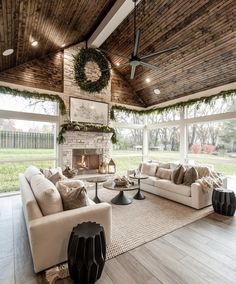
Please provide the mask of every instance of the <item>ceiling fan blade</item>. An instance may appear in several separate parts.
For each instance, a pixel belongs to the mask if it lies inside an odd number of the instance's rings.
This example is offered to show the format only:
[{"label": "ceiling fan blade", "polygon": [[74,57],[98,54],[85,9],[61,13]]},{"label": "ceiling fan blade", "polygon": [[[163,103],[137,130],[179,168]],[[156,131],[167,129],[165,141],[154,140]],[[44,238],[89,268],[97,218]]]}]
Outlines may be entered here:
[{"label": "ceiling fan blade", "polygon": [[160,68],[154,65],[141,61],[140,60],[140,65],[141,65],[147,68],[157,71],[157,70],[160,71]]},{"label": "ceiling fan blade", "polygon": [[132,66],[131,68],[131,72],[130,79],[134,79],[135,74],[136,66]]},{"label": "ceiling fan blade", "polygon": [[178,48],[180,46],[175,46],[173,47],[159,51],[152,53],[148,55],[144,56],[139,59],[143,60],[146,60],[159,55],[164,53],[172,51]]},{"label": "ceiling fan blade", "polygon": [[99,48],[98,50],[102,51],[102,52],[110,54],[124,59],[127,60],[129,60],[129,58],[127,57],[114,52],[112,52],[102,49]]},{"label": "ceiling fan blade", "polygon": [[133,52],[133,56],[137,56],[138,52],[139,45],[140,41],[140,34],[141,34],[140,30],[137,30],[135,38],[134,48]]}]

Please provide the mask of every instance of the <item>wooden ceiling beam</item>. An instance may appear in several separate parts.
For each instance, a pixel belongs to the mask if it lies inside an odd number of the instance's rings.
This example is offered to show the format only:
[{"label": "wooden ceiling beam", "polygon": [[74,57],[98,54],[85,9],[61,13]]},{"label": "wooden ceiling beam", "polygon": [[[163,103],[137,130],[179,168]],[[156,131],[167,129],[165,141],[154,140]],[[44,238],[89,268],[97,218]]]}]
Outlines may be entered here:
[{"label": "wooden ceiling beam", "polygon": [[[134,5],[133,1],[129,0],[118,0],[113,6],[109,12],[91,36],[87,41],[89,46],[100,47],[105,41],[112,33],[121,23],[133,10],[134,9]],[[140,1],[141,0],[137,0],[137,5]]]}]

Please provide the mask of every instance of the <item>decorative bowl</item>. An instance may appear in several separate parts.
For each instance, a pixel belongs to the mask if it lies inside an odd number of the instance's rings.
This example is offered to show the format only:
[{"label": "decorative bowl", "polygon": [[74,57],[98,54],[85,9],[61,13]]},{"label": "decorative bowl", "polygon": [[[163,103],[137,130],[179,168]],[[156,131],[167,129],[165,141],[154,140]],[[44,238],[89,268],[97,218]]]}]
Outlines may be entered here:
[{"label": "decorative bowl", "polygon": [[114,179],[114,182],[116,186],[126,186],[128,184],[127,180]]}]

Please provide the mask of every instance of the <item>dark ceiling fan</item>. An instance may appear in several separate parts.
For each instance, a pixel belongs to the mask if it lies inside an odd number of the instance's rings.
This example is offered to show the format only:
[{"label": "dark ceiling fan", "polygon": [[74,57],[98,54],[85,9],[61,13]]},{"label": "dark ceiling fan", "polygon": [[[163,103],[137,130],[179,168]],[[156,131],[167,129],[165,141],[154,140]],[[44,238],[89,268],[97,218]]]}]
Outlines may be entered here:
[{"label": "dark ceiling fan", "polygon": [[131,58],[115,53],[106,50],[100,49],[102,52],[117,56],[126,60],[128,60],[131,67],[131,72],[130,79],[133,79],[135,76],[136,67],[141,65],[141,66],[154,70],[158,70],[160,69],[156,66],[148,63],[146,61],[153,57],[160,55],[164,53],[172,51],[178,48],[180,46],[176,46],[152,53],[148,55],[139,57],[138,52],[140,44],[140,39],[141,33],[140,29],[136,30],[136,14],[137,4],[138,0],[132,0],[134,3],[134,46],[133,51],[131,55]]}]

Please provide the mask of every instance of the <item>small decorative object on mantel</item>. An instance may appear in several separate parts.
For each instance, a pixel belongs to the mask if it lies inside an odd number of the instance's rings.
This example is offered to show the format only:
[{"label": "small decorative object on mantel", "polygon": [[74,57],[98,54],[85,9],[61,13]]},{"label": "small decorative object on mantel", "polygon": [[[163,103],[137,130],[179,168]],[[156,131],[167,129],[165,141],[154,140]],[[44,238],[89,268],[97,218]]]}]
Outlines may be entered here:
[{"label": "small decorative object on mantel", "polygon": [[67,165],[66,167],[63,171],[63,175],[67,177],[68,178],[73,178],[76,174],[76,170],[70,169],[69,165],[68,167]]},{"label": "small decorative object on mantel", "polygon": [[111,174],[115,174],[116,172],[116,166],[112,158],[108,164],[108,173]]},{"label": "small decorative object on mantel", "polygon": [[[109,82],[110,78],[110,69],[108,61],[106,57],[101,52],[96,49],[92,48],[82,48],[79,53],[75,56],[74,57],[74,64],[75,80],[82,90],[92,93],[97,92],[99,92],[107,86]],[[93,81],[86,77],[86,64],[89,62],[93,62],[97,64],[100,70],[101,76],[97,79],[99,80]]]}]

